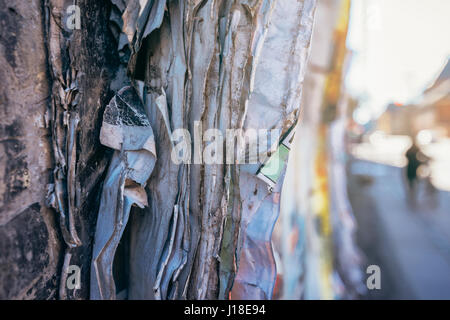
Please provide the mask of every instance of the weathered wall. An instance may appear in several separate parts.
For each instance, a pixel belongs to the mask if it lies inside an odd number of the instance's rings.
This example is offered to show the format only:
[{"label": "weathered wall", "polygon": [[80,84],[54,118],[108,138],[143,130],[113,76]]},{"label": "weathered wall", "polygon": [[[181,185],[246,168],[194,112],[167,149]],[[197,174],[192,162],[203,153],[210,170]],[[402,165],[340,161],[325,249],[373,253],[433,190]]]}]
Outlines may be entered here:
[{"label": "weathered wall", "polygon": [[[130,77],[134,82],[142,79],[146,94],[146,108],[155,136],[158,161],[147,186],[150,205],[144,210],[135,210],[130,225],[130,257],[131,265],[130,298],[227,298],[238,261],[255,261],[254,254],[244,248],[245,257],[240,254],[244,236],[250,235],[252,216],[264,214],[275,220],[278,210],[268,210],[262,202],[273,192],[255,176],[260,163],[247,167],[221,163],[206,165],[202,163],[177,165],[172,162],[168,129],[187,128],[192,136],[196,121],[204,128],[237,129],[279,129],[285,133],[297,117],[316,0],[296,0],[146,1],[132,0],[131,5],[145,4],[144,10],[129,10],[146,18],[137,20],[131,58]],[[113,93],[124,85],[124,68],[118,68],[128,61],[117,53],[119,30],[110,27],[109,18],[121,25],[121,18],[111,15],[111,2],[98,0],[18,0],[13,3],[0,0],[1,47],[0,52],[1,145],[0,164],[0,298],[26,299],[89,298],[89,269],[101,187],[110,152],[99,145],[99,133],[103,110]],[[64,274],[69,264],[82,267],[81,289],[77,291],[66,290]],[[74,3],[81,8],[81,30],[68,30],[65,26],[66,8]],[[263,231],[269,235],[259,242],[264,252],[256,254],[259,259],[271,259],[270,237],[272,221]],[[270,297],[272,280],[268,279],[269,285],[250,294],[243,289],[241,297]],[[168,127],[154,102],[162,96],[167,104]],[[259,279],[254,283],[244,274],[241,280],[242,288],[257,287]],[[124,7],[125,1],[112,0],[116,8]],[[268,150],[267,144],[259,151],[263,157]],[[264,268],[259,263],[257,272],[265,273]],[[229,239],[222,250],[222,237]],[[271,260],[271,275],[275,266]]]},{"label": "weathered wall", "polygon": [[49,87],[41,0],[13,2],[2,0],[0,4],[1,45],[0,60],[0,113],[0,126],[1,130],[0,153],[0,298],[13,298],[54,297],[56,292],[58,263],[61,247],[55,224],[54,214],[44,206],[45,190],[51,166],[48,139],[43,117],[47,106]]},{"label": "weathered wall", "polygon": [[[50,1],[28,0],[9,1],[0,0],[0,227],[0,299],[57,299],[65,246],[60,233],[58,214],[52,209],[46,207],[47,184],[53,182],[54,159],[51,146],[52,134],[48,122],[48,112],[54,92],[54,80],[49,65],[48,20],[53,19],[64,19],[63,12],[74,1]],[[77,82],[80,98],[77,109],[80,118],[79,129],[75,134],[77,143],[75,184],[77,213],[75,217],[75,223],[82,245],[74,251],[71,263],[79,265],[82,269],[81,291],[67,292],[68,298],[86,298],[88,294],[88,279],[92,239],[97,213],[97,198],[108,156],[107,151],[99,146],[98,139],[102,110],[111,96],[109,88],[119,62],[116,50],[117,45],[108,29],[109,1],[85,1],[76,3],[81,7],[81,30],[59,30],[62,40],[67,46],[67,51],[62,52],[62,59],[68,64],[65,68],[77,71]]]}]

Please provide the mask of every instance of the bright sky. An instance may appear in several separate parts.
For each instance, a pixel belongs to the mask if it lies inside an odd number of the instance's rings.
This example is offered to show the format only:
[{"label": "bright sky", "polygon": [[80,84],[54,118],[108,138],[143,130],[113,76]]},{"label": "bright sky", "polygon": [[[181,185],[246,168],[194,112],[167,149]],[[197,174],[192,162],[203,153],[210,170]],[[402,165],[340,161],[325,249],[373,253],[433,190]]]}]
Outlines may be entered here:
[{"label": "bright sky", "polygon": [[356,98],[363,98],[363,102],[356,115],[360,122],[366,122],[371,117],[378,117],[383,111],[389,102],[407,103],[419,95],[426,88],[441,69],[450,55],[450,0],[352,0],[348,46],[354,53],[346,81],[349,90]]}]

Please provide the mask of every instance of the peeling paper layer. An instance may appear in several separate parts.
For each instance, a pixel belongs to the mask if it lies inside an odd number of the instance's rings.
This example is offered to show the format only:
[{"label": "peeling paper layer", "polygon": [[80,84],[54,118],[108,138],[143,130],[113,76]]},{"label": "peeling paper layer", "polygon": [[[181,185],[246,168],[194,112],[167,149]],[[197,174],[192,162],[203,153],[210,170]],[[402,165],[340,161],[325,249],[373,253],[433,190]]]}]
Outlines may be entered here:
[{"label": "peeling paper layer", "polygon": [[[297,120],[297,111],[300,106],[302,82],[306,68],[306,59],[310,43],[315,1],[278,1],[273,4],[272,12],[263,17],[271,20],[260,23],[266,27],[264,43],[256,45],[258,54],[256,60],[252,90],[248,103],[245,126],[249,128],[279,128],[286,132]],[[238,264],[238,270],[231,295],[232,299],[271,299],[276,277],[276,270],[271,241],[272,232],[279,213],[279,200],[286,167],[280,170],[280,176],[274,187],[273,193],[266,190],[259,190],[261,182],[253,176],[243,180],[241,188],[241,197],[243,201],[241,227],[242,246]],[[253,198],[257,193],[265,195],[257,201]],[[267,189],[269,184],[263,183]],[[253,173],[252,168],[246,168]],[[241,169],[242,176],[245,169]]]},{"label": "peeling paper layer", "polygon": [[103,187],[95,237],[91,270],[91,299],[116,299],[116,290],[112,272],[112,268],[115,252],[129,218],[131,207],[136,205],[142,208],[147,205],[147,196],[144,187],[153,169],[156,158],[156,153],[153,132],[146,115],[140,98],[133,87],[125,87],[115,95],[105,110],[100,136],[101,143],[115,150],[108,171]]},{"label": "peeling paper layer", "polygon": [[[171,158],[172,144],[171,133],[180,128],[189,130],[192,140],[199,125],[201,133],[210,128],[217,128],[225,133],[225,129],[279,129],[283,135],[296,120],[310,39],[315,0],[194,0],[188,1],[124,0],[125,9],[115,5],[122,12],[123,30],[129,43],[131,54],[128,69],[131,81],[143,81],[143,97],[148,120],[155,133],[155,143],[158,147],[158,158],[145,188],[150,204],[133,214],[130,223],[130,269],[128,299],[227,299],[232,289],[232,296],[250,299],[270,299],[273,290],[275,267],[271,245],[271,233],[278,214],[278,195],[282,177],[272,193],[264,182],[255,177],[261,162],[251,166],[216,164],[206,165],[202,163],[202,153],[194,148],[192,164],[175,164]],[[116,226],[110,215],[99,220],[98,231],[107,234],[101,236],[95,252],[98,267],[93,272],[97,282],[93,283],[97,298],[114,298],[110,272],[114,248],[123,229],[122,225]],[[136,159],[128,159],[111,141],[111,146],[117,150],[112,161],[103,202],[110,202],[126,188],[121,181],[128,165],[135,165]],[[117,212],[126,224],[132,199],[124,201],[127,210]],[[100,255],[104,256],[105,263],[98,263]],[[104,287],[109,294],[99,294]],[[117,137],[125,134],[117,129]],[[267,151],[263,148],[258,151],[265,155]]]}]

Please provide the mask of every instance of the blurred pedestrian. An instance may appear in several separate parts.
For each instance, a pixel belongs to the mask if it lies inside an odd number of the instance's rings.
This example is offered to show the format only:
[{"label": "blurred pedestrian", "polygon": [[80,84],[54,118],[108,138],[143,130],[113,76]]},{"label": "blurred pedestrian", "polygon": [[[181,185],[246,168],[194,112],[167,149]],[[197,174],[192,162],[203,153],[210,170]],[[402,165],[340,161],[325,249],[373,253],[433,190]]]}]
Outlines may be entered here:
[{"label": "blurred pedestrian", "polygon": [[422,165],[427,165],[430,159],[430,158],[423,153],[420,149],[415,140],[413,140],[411,147],[407,150],[406,155],[407,161],[408,161],[406,169],[406,175],[408,183],[408,191],[409,199],[411,200],[411,204],[415,205],[417,196],[418,182],[418,168]]}]

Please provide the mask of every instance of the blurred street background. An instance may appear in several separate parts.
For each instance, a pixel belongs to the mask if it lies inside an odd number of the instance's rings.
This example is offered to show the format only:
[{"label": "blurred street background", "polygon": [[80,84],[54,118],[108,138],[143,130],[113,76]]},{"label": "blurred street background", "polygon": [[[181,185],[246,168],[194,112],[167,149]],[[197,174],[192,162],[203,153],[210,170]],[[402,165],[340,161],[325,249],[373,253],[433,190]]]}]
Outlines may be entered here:
[{"label": "blurred street background", "polygon": [[[382,290],[368,290],[365,297],[377,299],[450,299],[450,70],[448,33],[450,25],[442,12],[449,12],[449,3],[444,1],[433,1],[427,2],[411,1],[406,8],[398,1],[357,1],[353,2],[353,13],[358,17],[352,21],[361,27],[349,33],[348,44],[358,51],[347,79],[349,86],[357,93],[349,114],[350,119],[347,134],[348,159],[347,164],[348,194],[358,226],[356,240],[364,256],[364,265],[379,264],[382,274]],[[412,194],[407,182],[408,159],[405,155],[414,141],[429,160],[417,169],[417,183]],[[362,10],[373,17],[365,22],[356,13]]]},{"label": "blurred street background", "polygon": [[380,266],[382,275],[382,290],[372,290],[367,292],[367,298],[378,299],[450,299],[450,193],[446,191],[437,189],[432,195],[426,193],[424,181],[420,186],[419,198],[416,207],[411,208],[405,189],[404,175],[403,168],[352,158],[349,165],[349,196],[358,225],[357,242],[365,257],[363,265],[370,265],[375,264]]},{"label": "blurred street background", "polygon": [[[309,65],[303,95],[303,113],[294,140],[284,186],[281,215],[274,232],[274,245],[278,258],[278,275],[275,298],[295,299],[450,299],[450,43],[448,35],[450,28],[450,2],[443,0],[420,1],[382,0],[318,0]],[[368,266],[380,267],[381,288],[370,288]]]}]

